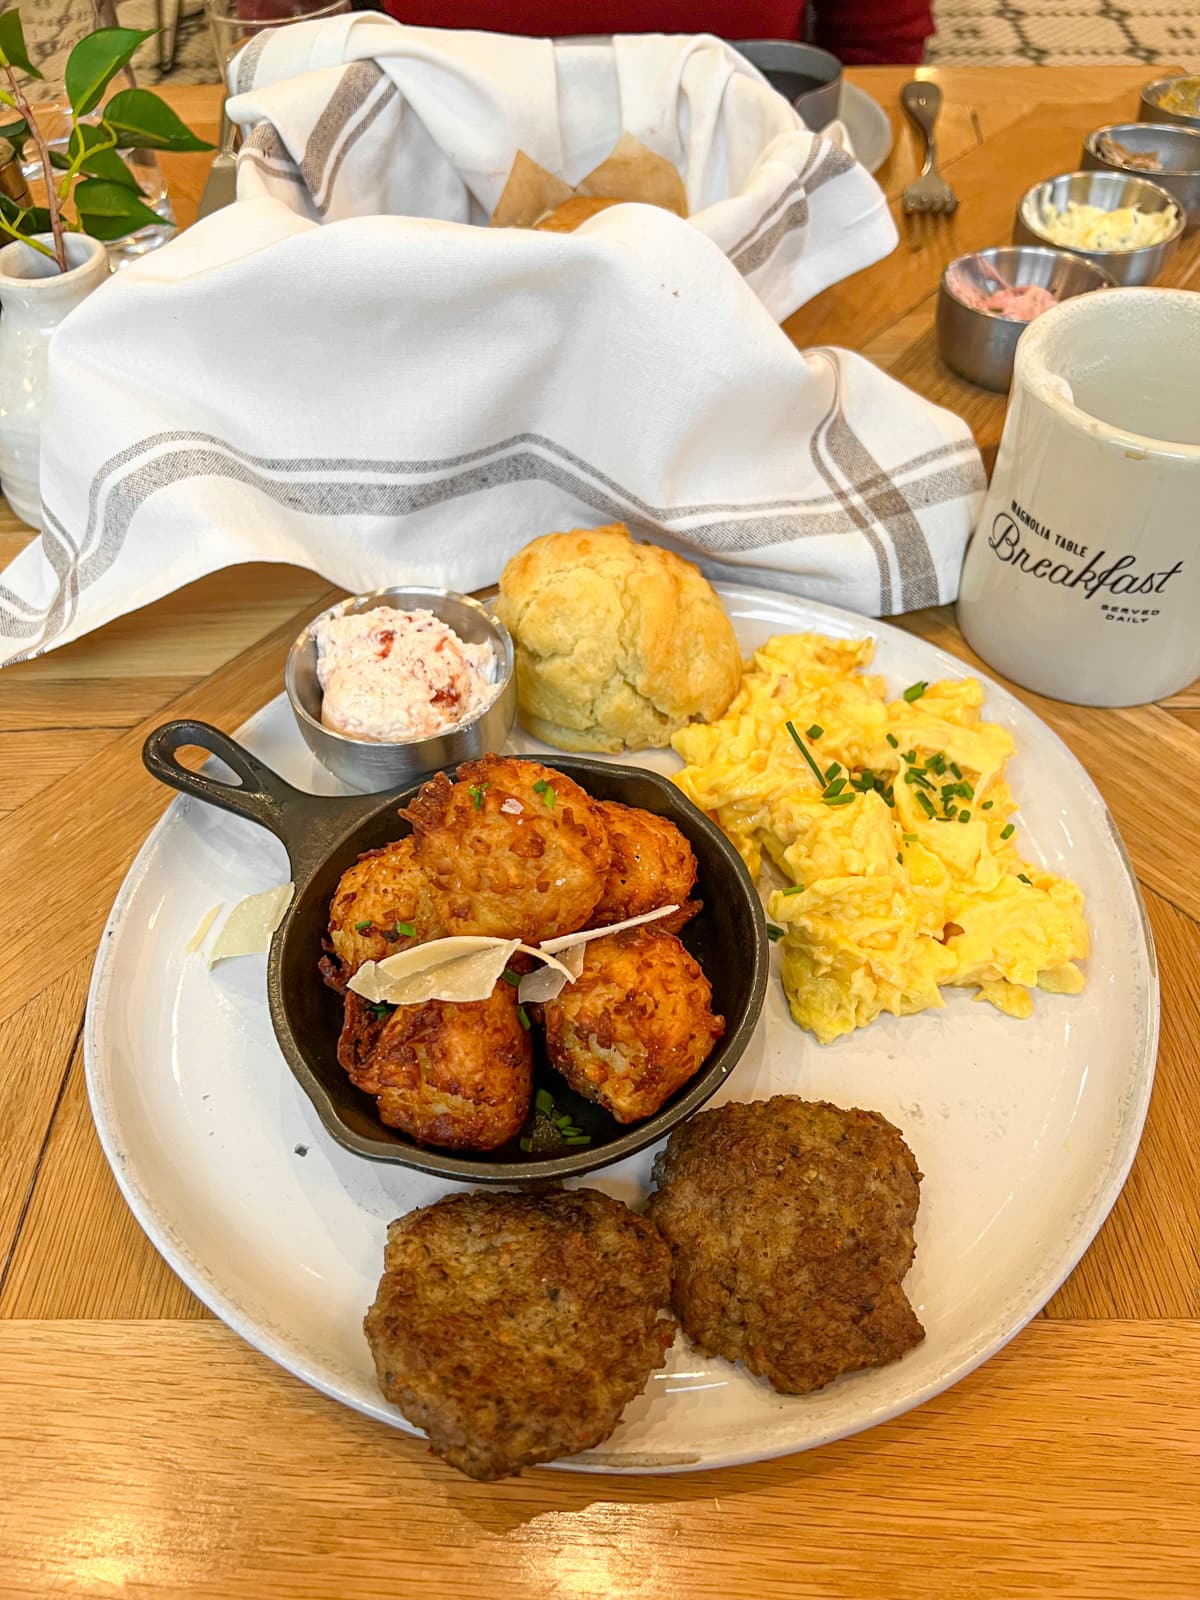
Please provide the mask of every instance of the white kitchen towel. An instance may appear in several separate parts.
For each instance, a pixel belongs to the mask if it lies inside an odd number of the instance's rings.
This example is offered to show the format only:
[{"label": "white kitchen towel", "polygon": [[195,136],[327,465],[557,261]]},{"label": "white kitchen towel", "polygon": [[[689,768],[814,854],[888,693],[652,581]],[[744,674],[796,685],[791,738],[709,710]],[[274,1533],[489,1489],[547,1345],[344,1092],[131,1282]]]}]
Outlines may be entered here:
[{"label": "white kitchen towel", "polygon": [[316,222],[380,213],[485,224],[496,207],[518,149],[573,186],[605,159],[622,134],[631,134],[678,169],[685,180],[691,225],[716,242],[780,321],[821,290],[893,249],[897,233],[879,187],[846,152],[840,124],[818,139],[744,57],[714,36],[621,35],[605,43],[574,43],[463,31],[409,28],[371,13],[260,33],[231,64],[229,112],[247,136],[237,171],[240,197],[274,196]]},{"label": "white kitchen towel", "polygon": [[[711,575],[767,583],[877,616],[950,600],[985,479],[967,426],[844,350],[797,351],[733,259],[692,221],[649,206],[614,206],[568,236],[385,213],[316,219],[308,180],[245,192],[242,198],[117,275],[67,318],[51,342],[41,458],[44,535],[17,558],[0,581],[0,662],[38,654],[227,564],[266,560],[304,565],[355,591],[408,581],[471,589],[495,580],[506,559],[541,532],[617,520],[698,560]],[[644,42],[690,138],[702,109],[678,96],[696,40],[616,41],[613,58]],[[413,31],[355,18],[280,31],[279,43],[342,48]],[[358,66],[319,64],[262,92],[316,100],[329,112]],[[430,171],[404,153],[425,123],[405,110],[363,171]],[[848,229],[813,281],[858,269],[880,253],[868,224],[861,252]],[[347,153],[352,128],[330,146],[324,192],[336,194],[384,114]],[[823,255],[816,199],[847,181],[875,186],[855,166],[819,185],[796,248]],[[496,105],[525,103],[505,50],[531,41],[497,40]],[[812,174],[840,164],[842,154],[805,133]],[[428,54],[453,36],[421,33]],[[461,140],[482,161],[473,124]],[[501,183],[512,152],[492,161]]]}]

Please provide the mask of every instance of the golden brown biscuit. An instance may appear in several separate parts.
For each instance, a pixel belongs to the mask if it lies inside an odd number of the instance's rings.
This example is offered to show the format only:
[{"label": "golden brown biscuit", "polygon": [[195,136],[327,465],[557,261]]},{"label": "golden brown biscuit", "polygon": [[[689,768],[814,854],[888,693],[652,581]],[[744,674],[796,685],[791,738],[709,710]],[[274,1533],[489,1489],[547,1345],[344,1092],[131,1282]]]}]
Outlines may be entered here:
[{"label": "golden brown biscuit", "polygon": [[575,195],[533,225],[536,231],[572,232],[592,216],[603,210],[624,203],[618,199],[593,196]]},{"label": "golden brown biscuit", "polygon": [[520,717],[528,732],[563,749],[609,751],[665,746],[673,733],[695,718],[711,721],[724,713],[740,684],[741,658],[733,628],[712,588],[695,566],[661,547],[634,542],[622,524],[550,534],[533,541],[508,563],[502,575],[496,610],[516,642]]}]

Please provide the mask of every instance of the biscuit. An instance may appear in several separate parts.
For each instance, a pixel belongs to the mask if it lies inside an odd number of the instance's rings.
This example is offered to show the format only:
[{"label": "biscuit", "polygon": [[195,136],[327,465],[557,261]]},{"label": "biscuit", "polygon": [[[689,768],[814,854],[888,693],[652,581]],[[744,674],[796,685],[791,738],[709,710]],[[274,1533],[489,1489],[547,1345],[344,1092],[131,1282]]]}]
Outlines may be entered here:
[{"label": "biscuit", "polygon": [[667,746],[673,733],[694,719],[713,721],[725,712],[740,683],[741,659],[734,630],[711,586],[693,564],[658,546],[634,542],[623,524],[550,534],[532,541],[505,566],[495,610],[515,638],[520,721],[532,735],[565,750],[613,752]]}]

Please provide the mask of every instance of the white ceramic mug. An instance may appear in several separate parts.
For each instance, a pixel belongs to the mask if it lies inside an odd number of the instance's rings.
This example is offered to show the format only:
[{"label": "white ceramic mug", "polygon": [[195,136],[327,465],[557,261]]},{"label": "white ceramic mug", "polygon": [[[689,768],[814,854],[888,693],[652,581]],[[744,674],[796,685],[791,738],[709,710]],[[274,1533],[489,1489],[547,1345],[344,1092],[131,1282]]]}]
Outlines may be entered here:
[{"label": "white ceramic mug", "polygon": [[1200,293],[1129,287],[1074,298],[1044,314],[1020,337],[1010,401],[991,486],[965,559],[957,613],[963,635],[984,661],[1015,681],[1048,696],[1085,705],[1116,706],[1144,703],[1177,692],[1200,675]]}]

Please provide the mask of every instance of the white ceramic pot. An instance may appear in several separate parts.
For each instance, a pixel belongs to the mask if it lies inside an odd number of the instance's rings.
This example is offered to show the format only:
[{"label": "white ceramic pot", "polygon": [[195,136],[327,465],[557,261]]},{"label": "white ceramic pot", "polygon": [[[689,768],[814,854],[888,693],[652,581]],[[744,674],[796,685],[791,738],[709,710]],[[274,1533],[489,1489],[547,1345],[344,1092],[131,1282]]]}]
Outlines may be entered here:
[{"label": "white ceramic pot", "polygon": [[1130,288],[1106,290],[1068,300],[1032,323],[1017,344],[1011,397],[991,487],[964,563],[956,614],[967,641],[985,662],[1031,690],[1077,704],[1111,707],[1145,703],[1180,691],[1200,674],[1200,294],[1184,290]]},{"label": "white ceramic pot", "polygon": [[[109,259],[103,243],[81,234],[67,234],[66,245],[69,270],[62,274],[54,262],[18,240],[0,250],[0,487],[17,516],[30,526],[40,527],[39,459],[40,421],[46,375],[47,353],[51,335],[70,311],[109,275]],[[38,238],[51,244],[48,234]]]}]

